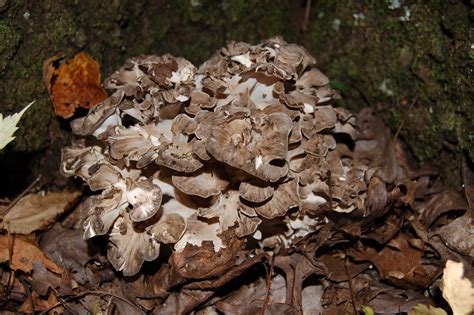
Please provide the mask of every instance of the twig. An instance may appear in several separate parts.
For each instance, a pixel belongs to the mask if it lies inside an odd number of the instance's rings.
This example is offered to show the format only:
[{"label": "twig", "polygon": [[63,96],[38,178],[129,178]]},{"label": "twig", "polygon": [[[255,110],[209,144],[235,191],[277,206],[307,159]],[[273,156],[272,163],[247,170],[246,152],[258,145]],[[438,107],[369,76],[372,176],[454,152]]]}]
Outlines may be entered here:
[{"label": "twig", "polygon": [[262,315],[265,314],[265,309],[269,302],[269,297],[272,280],[272,279],[274,264],[275,255],[272,255],[270,263],[270,268],[268,276],[266,282],[266,289],[265,298],[263,302],[262,311]]},{"label": "twig", "polygon": [[331,170],[329,170],[327,171],[328,179],[329,197],[329,200],[330,210],[333,210],[333,203],[332,186],[332,177]]},{"label": "twig", "polygon": [[113,298],[110,298],[108,302],[107,301],[106,311],[106,315],[113,314],[113,310],[114,308],[112,304]]},{"label": "twig", "polygon": [[416,104],[418,100],[418,96],[416,96],[413,100],[409,107],[405,113],[404,117],[403,117],[397,130],[392,141],[392,146],[396,142],[400,132],[405,122],[412,107]]},{"label": "twig", "polygon": [[0,211],[0,216],[4,216],[19,200],[29,192],[31,191],[41,178],[41,175],[39,175],[30,185],[13,200],[8,206],[1,210]]},{"label": "twig", "polygon": [[308,26],[310,14],[311,8],[311,0],[307,0],[306,5],[305,14],[302,26],[302,31],[305,32],[308,30]]},{"label": "twig", "polygon": [[14,285],[15,280],[14,271],[10,269],[8,272],[7,286],[4,295],[9,299],[11,294],[14,292],[12,290]]},{"label": "twig", "polygon": [[[140,308],[132,302],[123,297],[120,296],[113,293],[111,293],[103,291],[87,291],[79,293],[75,296],[70,297],[63,299],[63,302],[68,302],[83,298],[84,297],[88,295],[98,295],[100,296],[105,295],[113,297],[118,299],[126,303],[142,312],[141,308]],[[44,315],[46,314],[55,308],[62,305],[62,304],[60,301],[46,310],[40,313],[40,315]]]},{"label": "twig", "polygon": [[374,109],[373,103],[371,102],[363,91],[356,86],[355,85],[351,85],[351,87],[355,89],[359,94],[361,96],[363,100],[370,108]]},{"label": "twig", "polygon": [[51,287],[50,289],[51,293],[55,296],[58,301],[64,308],[68,310],[73,314],[74,314],[74,310],[69,306],[65,300],[66,299],[61,298],[58,293],[55,289]]},{"label": "twig", "polygon": [[356,309],[356,305],[355,300],[353,289],[351,281],[351,278],[347,268],[347,264],[348,260],[346,255],[346,257],[344,265],[345,272],[348,279],[349,288],[351,296],[351,299],[353,307],[354,314],[357,315],[358,313]]},{"label": "twig", "polygon": [[35,312],[34,302],[32,297],[31,292],[25,280],[21,278],[18,278],[18,279],[22,285],[27,295],[28,299],[31,309],[32,314],[36,313]]},{"label": "twig", "polygon": [[13,251],[15,239],[15,234],[11,235],[10,234],[10,233],[7,229],[8,237],[8,253],[9,255],[8,260],[11,264],[13,261]]}]

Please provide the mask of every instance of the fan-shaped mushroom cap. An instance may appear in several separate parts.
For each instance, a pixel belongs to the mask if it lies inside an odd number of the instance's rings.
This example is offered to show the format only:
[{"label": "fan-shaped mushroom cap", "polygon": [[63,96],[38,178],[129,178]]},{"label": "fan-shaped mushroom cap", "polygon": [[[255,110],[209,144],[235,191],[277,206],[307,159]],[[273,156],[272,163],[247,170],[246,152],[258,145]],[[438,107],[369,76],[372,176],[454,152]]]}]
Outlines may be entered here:
[{"label": "fan-shaped mushroom cap", "polygon": [[116,168],[109,164],[96,164],[95,166],[96,170],[88,169],[92,174],[87,182],[88,182],[89,186],[92,191],[102,190],[111,188],[111,187],[122,179],[119,172]]},{"label": "fan-shaped mushroom cap", "polygon": [[62,150],[61,155],[61,173],[65,176],[78,176],[87,181],[92,176],[90,169],[100,163],[108,163],[105,156],[103,155],[101,147],[95,146],[86,147],[84,141],[78,141],[73,145]]},{"label": "fan-shaped mushroom cap", "polygon": [[150,234],[145,231],[141,232],[136,230],[132,222],[125,217],[119,217],[116,221],[110,234],[107,256],[109,260],[116,270],[121,271],[124,276],[131,276],[136,274],[141,267],[144,261],[150,261],[155,259],[159,256],[160,248],[160,243]]},{"label": "fan-shaped mushroom cap", "polygon": [[198,196],[203,198],[207,198],[211,196],[215,196],[220,194],[222,190],[226,188],[229,182],[221,177],[218,172],[207,169],[201,169],[195,173],[185,174],[177,174],[172,176],[173,185],[185,194]]},{"label": "fan-shaped mushroom cap", "polygon": [[129,161],[137,161],[141,168],[152,162],[148,156],[155,155],[158,150],[165,145],[169,144],[170,140],[165,136],[166,132],[160,124],[147,124],[149,125],[141,126],[137,125],[126,128],[122,126],[116,126],[107,133],[107,142],[109,143],[110,153],[111,157],[117,160],[125,158]]},{"label": "fan-shaped mushroom cap", "polygon": [[272,197],[274,193],[274,187],[267,185],[260,186],[255,182],[241,182],[239,186],[239,193],[241,198],[250,202],[257,203],[261,203],[267,200]]},{"label": "fan-shaped mushroom cap", "polygon": [[128,205],[124,191],[125,189],[124,185],[115,185],[121,188],[113,188],[104,192],[99,196],[90,196],[84,207],[89,208],[89,212],[84,224],[84,238],[87,239],[91,238],[97,235],[103,235],[107,233],[115,221],[125,210]]},{"label": "fan-shaped mushroom cap", "polygon": [[245,171],[264,180],[274,182],[287,174],[288,168],[284,160],[286,156],[288,145],[288,136],[291,129],[291,120],[286,114],[278,113],[268,114],[270,115],[259,114],[246,119],[235,119],[227,123],[217,126],[212,130],[207,142],[207,151],[216,159],[227,164]]},{"label": "fan-shaped mushroom cap", "polygon": [[76,119],[71,122],[71,127],[74,133],[80,135],[92,135],[97,136],[104,132],[108,126],[121,125],[121,120],[117,108],[123,98],[124,94],[122,91],[117,91],[101,103],[91,108],[88,114],[84,117]]},{"label": "fan-shaped mushroom cap", "polygon": [[157,185],[153,184],[151,180],[145,180],[134,184],[128,189],[127,193],[127,197],[128,201],[134,208],[130,211],[130,218],[133,222],[137,222],[144,221],[152,217],[158,210],[161,204],[162,198],[161,188]]},{"label": "fan-shaped mushroom cap", "polygon": [[272,219],[278,217],[284,216],[290,208],[294,208],[299,206],[298,182],[295,178],[285,183],[280,184],[273,194],[273,197],[266,202],[258,204],[247,203],[243,203],[244,207],[248,207],[252,208],[261,216],[268,219]]},{"label": "fan-shaped mushroom cap", "polygon": [[186,231],[178,242],[175,243],[174,248],[176,251],[181,252],[183,251],[187,244],[198,246],[201,246],[203,241],[211,241],[214,247],[214,251],[217,252],[221,249],[225,247],[222,240],[218,235],[217,231],[219,227],[219,222],[210,223],[202,221],[197,218],[197,215],[194,215],[186,220]]},{"label": "fan-shaped mushroom cap", "polygon": [[167,244],[172,243],[176,243],[181,237],[186,229],[186,223],[183,217],[178,214],[174,213],[164,214],[157,223],[148,228],[149,233],[151,233],[152,237],[161,243]]}]

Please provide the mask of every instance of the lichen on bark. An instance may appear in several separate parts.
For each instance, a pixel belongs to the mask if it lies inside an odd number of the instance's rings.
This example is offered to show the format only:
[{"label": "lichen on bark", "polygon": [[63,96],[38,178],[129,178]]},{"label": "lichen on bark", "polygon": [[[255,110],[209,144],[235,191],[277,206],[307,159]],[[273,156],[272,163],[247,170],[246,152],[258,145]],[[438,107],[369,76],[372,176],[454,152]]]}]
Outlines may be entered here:
[{"label": "lichen on bark", "polygon": [[[311,29],[303,39],[319,60],[330,77],[346,86],[346,105],[357,108],[363,105],[361,94],[368,99],[395,132],[401,124],[400,135],[408,144],[417,159],[423,161],[435,158],[447,147],[467,151],[472,159],[474,155],[472,142],[474,114],[472,85],[473,73],[472,40],[470,36],[472,5],[458,1],[424,1],[420,2],[406,1],[318,1],[318,9],[311,14]],[[419,99],[413,107],[409,105],[414,98]]]}]

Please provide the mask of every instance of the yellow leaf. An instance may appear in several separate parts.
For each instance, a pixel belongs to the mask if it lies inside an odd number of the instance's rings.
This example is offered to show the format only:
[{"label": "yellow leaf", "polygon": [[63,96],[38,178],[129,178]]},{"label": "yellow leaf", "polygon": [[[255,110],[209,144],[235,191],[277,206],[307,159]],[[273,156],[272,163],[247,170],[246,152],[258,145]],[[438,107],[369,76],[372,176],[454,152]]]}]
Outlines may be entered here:
[{"label": "yellow leaf", "polygon": [[430,305],[418,304],[416,304],[408,314],[409,315],[447,315],[447,314],[443,309],[434,307]]},{"label": "yellow leaf", "polygon": [[22,116],[29,108],[34,102],[34,101],[29,104],[21,111],[12,115],[8,116],[4,118],[2,113],[0,113],[0,151],[9,143],[15,139],[13,135],[16,130],[18,129],[17,125]]}]

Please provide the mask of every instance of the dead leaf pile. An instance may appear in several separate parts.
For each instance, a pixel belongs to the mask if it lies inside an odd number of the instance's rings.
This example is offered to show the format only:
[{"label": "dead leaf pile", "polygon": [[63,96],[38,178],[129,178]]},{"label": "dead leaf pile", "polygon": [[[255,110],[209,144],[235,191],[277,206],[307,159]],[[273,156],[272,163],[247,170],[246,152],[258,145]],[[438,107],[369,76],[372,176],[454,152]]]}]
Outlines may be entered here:
[{"label": "dead leaf pile", "polygon": [[[206,237],[200,237],[198,243],[188,243],[179,251],[173,246],[187,222],[194,222],[194,226],[186,226],[194,235],[204,234],[230,212],[224,207],[199,207],[202,219],[166,221],[163,206],[153,208],[156,195],[152,181],[134,185],[122,178],[122,173],[112,172],[117,165],[103,163],[111,151],[82,148],[79,153],[84,159],[84,165],[70,163],[82,177],[97,171],[98,176],[89,180],[100,191],[99,178],[108,184],[121,179],[123,183],[97,199],[88,192],[76,206],[81,192],[71,191],[27,194],[11,204],[3,202],[0,207],[0,310],[25,313],[50,312],[73,314],[315,314],[448,314],[469,314],[473,312],[474,236],[473,212],[474,188],[472,169],[464,168],[464,187],[460,192],[445,188],[435,180],[439,174],[427,167],[414,169],[405,153],[400,140],[396,139],[371,109],[365,108],[354,119],[354,137],[334,136],[334,149],[346,164],[323,161],[313,152],[294,165],[322,162],[316,172],[323,174],[324,181],[305,183],[293,194],[318,192],[329,200],[319,204],[315,194],[312,206],[297,204],[288,208],[287,222],[276,216],[262,216],[257,222],[279,237],[293,227],[291,243],[255,233],[243,238],[237,232],[236,216],[247,223],[258,214],[242,206],[245,211],[235,214],[225,229],[219,230],[220,248]],[[79,54],[71,62],[56,69],[52,59],[45,66],[45,77],[57,114],[69,118],[78,106],[89,107],[107,96],[100,86],[98,65],[84,54]],[[269,185],[266,190],[249,180],[248,189],[234,195],[224,193],[222,199],[239,198],[256,190],[255,208],[261,210],[266,201],[281,193]],[[169,182],[160,182],[164,194],[158,199],[168,208],[175,205],[184,211],[189,203]],[[124,275],[125,260],[113,259],[118,242],[125,249],[123,255],[143,256],[132,277]],[[132,222],[125,217],[116,220],[109,217],[136,206],[145,212],[153,210],[159,214]],[[246,47],[235,46],[235,66],[243,67],[250,62],[250,55],[241,53]],[[351,211],[337,211],[333,208],[335,195],[356,205]],[[164,86],[173,84],[158,76],[160,70],[152,68],[153,80],[146,84]],[[84,240],[84,225],[94,226],[89,231],[113,230]],[[149,141],[154,148],[142,154],[151,159],[161,140],[149,134]],[[334,170],[345,172],[349,162],[362,173],[350,172],[342,180]],[[187,74],[171,71],[179,66],[171,64],[164,72],[176,78]],[[131,159],[123,163],[124,175],[138,161]],[[164,240],[158,250],[150,245],[157,235]],[[150,192],[143,200],[135,196],[136,190]],[[89,156],[98,157],[102,164],[89,164]],[[179,183],[187,178],[181,173],[173,178]],[[140,92],[133,86],[128,86],[129,95]],[[287,187],[300,187],[292,177]],[[213,196],[206,194],[202,201],[204,206]],[[202,172],[209,182],[215,175]],[[294,232],[302,226],[307,230],[301,234]],[[344,116],[345,110],[337,110],[334,115]],[[192,123],[183,120],[184,130]],[[122,107],[128,110],[133,106],[128,103]],[[211,87],[217,82],[204,82]],[[104,229],[106,219],[111,225]],[[169,220],[177,217],[168,213]],[[309,218],[312,226],[303,221]],[[290,51],[287,58],[294,60]],[[127,206],[127,197],[133,201]],[[156,228],[149,227],[160,221]],[[285,71],[275,67],[272,71]],[[271,204],[278,207],[278,200]]]},{"label": "dead leaf pile", "polygon": [[[381,129],[371,134],[386,145],[386,150],[374,157],[363,147],[353,149],[360,160],[368,157],[384,162],[377,169],[377,179],[369,183],[366,213],[335,213],[329,210],[321,212],[329,219],[325,225],[295,242],[292,246],[273,249],[255,248],[249,239],[245,242],[231,233],[223,238],[226,242],[221,250],[215,253],[211,242],[203,242],[202,246],[188,245],[181,253],[165,247],[156,261],[144,265],[141,272],[133,277],[124,277],[112,268],[106,255],[105,239],[90,239],[86,241],[82,238],[86,199],[71,211],[67,211],[79,196],[78,192],[28,194],[13,205],[3,203],[1,229],[14,235],[0,235],[1,290],[0,307],[5,310],[26,312],[54,310],[58,312],[80,313],[85,311],[139,314],[253,314],[349,314],[372,311],[376,314],[445,314],[441,307],[450,306],[455,314],[468,314],[472,304],[472,280],[473,234],[471,199],[473,190],[470,185],[460,192],[440,189],[432,184],[431,176],[418,173],[395,157],[403,154],[395,143],[390,142],[390,133],[384,133],[385,127],[374,120],[375,116],[363,111],[358,119],[373,120],[369,128]],[[392,177],[388,195],[380,194],[379,185],[390,185],[378,179]]]}]

